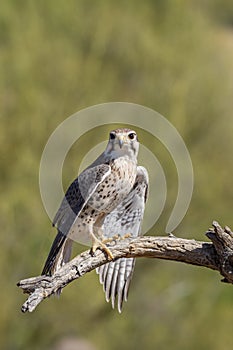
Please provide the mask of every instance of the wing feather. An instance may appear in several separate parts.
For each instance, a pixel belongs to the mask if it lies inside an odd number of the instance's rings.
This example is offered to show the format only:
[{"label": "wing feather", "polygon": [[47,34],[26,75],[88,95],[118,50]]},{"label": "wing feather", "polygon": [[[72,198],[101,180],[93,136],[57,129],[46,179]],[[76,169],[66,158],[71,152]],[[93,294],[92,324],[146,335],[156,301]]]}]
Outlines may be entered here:
[{"label": "wing feather", "polygon": [[72,245],[72,240],[67,237],[72,226],[82,210],[98,186],[111,172],[111,167],[106,164],[101,164],[85,170],[75,179],[69,187],[55,216],[53,223],[58,228],[58,232],[53,243],[43,269],[42,274],[46,274],[51,275],[65,263],[70,260]]},{"label": "wing feather", "polygon": [[67,190],[60,206],[54,218],[53,223],[63,234],[67,235],[72,225],[79,214],[97,188],[111,172],[111,167],[106,164],[102,164],[91,168],[88,168],[81,173],[72,183]]}]

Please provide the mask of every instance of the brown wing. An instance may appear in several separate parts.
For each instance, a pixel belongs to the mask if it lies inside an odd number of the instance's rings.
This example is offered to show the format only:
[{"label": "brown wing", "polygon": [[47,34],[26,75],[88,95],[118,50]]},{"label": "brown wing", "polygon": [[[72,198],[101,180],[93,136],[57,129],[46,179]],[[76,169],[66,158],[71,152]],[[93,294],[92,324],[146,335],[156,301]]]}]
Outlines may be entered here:
[{"label": "brown wing", "polygon": [[111,170],[110,166],[106,164],[102,164],[85,170],[75,179],[69,187],[55,216],[53,223],[58,228],[58,232],[53,243],[43,269],[42,271],[42,275],[46,274],[51,275],[65,263],[70,260],[71,250],[73,241],[68,238],[67,236],[75,220],[80,213],[87,202],[95,191],[98,185],[110,174]]}]

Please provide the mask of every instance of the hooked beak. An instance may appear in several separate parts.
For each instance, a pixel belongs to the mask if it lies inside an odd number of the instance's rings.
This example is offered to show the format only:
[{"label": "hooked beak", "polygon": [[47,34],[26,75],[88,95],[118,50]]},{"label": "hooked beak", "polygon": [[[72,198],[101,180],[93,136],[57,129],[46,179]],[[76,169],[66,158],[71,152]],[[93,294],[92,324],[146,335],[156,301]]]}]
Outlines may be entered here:
[{"label": "hooked beak", "polygon": [[122,148],[122,147],[124,143],[124,137],[123,136],[119,136],[119,141],[118,139],[120,148]]}]

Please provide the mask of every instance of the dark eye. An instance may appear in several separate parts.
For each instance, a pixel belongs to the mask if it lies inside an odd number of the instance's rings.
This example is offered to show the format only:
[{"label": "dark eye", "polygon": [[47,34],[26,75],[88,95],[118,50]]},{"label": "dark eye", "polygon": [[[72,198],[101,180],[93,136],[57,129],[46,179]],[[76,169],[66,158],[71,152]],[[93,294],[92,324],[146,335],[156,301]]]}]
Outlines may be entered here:
[{"label": "dark eye", "polygon": [[116,137],[114,133],[110,133],[110,139],[112,140],[116,138],[114,137]]},{"label": "dark eye", "polygon": [[128,133],[128,138],[132,140],[135,138],[136,134],[134,133],[130,133],[129,135]]}]

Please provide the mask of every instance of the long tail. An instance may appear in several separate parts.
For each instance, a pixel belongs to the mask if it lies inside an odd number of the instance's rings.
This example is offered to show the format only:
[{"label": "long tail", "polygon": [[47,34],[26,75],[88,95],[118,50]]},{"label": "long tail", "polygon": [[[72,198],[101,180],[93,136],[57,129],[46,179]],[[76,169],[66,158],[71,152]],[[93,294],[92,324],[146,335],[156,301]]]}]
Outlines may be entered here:
[{"label": "long tail", "polygon": [[52,275],[67,262],[69,261],[71,256],[72,246],[73,241],[59,231],[58,230],[57,236],[56,236],[51,248],[43,269],[42,271],[42,275]]},{"label": "long tail", "polygon": [[103,287],[105,294],[106,300],[108,303],[111,299],[112,307],[115,308],[116,296],[117,298],[117,307],[120,314],[122,310],[123,301],[127,301],[128,294],[129,288],[133,273],[135,265],[135,258],[121,258],[119,259],[108,263],[97,268],[96,271],[99,275],[99,279]]}]

